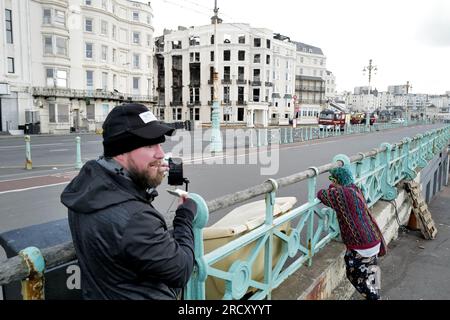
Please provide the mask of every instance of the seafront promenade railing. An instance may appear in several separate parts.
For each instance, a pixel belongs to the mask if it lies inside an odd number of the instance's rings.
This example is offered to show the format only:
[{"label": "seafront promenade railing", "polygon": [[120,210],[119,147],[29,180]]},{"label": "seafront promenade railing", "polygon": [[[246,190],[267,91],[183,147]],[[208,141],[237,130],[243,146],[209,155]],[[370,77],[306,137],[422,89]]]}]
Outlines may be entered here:
[{"label": "seafront promenade railing", "polygon": [[[379,148],[349,157],[345,155],[338,155],[333,158],[332,162],[319,167],[312,167],[307,170],[282,178],[269,180],[263,183],[207,202],[198,194],[190,194],[197,203],[198,210],[194,223],[195,249],[196,266],[185,291],[185,299],[206,299],[206,282],[214,280],[223,286],[223,299],[240,299],[244,297],[251,299],[271,298],[271,291],[277,287],[293,273],[306,263],[311,266],[314,255],[340,233],[334,212],[330,209],[319,207],[320,202],[316,197],[316,182],[318,176],[338,166],[348,165],[355,176],[356,183],[361,187],[370,207],[380,199],[392,200],[397,197],[395,185],[401,180],[415,178],[415,169],[425,167],[430,159],[448,145],[450,137],[450,126],[445,126],[401,141],[395,144],[382,143]],[[63,244],[41,250],[31,247],[22,250],[18,256],[0,262],[0,286],[15,281],[22,281],[24,299],[44,299],[44,270],[76,260],[74,248],[71,241]],[[257,197],[265,195],[265,218],[250,231],[215,249],[205,253],[203,234],[210,214]],[[277,190],[306,180],[308,185],[308,201],[279,216],[273,216]],[[247,254],[233,260],[229,268],[220,268],[221,261],[244,248],[249,249]],[[254,269],[262,269],[262,276],[256,276]],[[262,257],[262,266],[258,261]]]}]

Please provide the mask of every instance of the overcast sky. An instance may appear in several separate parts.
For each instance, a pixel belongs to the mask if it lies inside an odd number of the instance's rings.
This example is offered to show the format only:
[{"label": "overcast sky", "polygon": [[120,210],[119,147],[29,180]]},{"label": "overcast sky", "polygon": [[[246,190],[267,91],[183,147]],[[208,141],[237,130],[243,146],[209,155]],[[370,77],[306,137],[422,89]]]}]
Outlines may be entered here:
[{"label": "overcast sky", "polygon": [[[363,75],[362,70],[372,58],[378,70],[371,83],[380,91],[386,91],[388,85],[405,84],[408,80],[412,85],[412,93],[442,94],[450,90],[450,0],[444,0],[295,0],[218,0],[219,16],[226,22],[239,23],[248,23],[253,27],[263,27],[288,36],[293,40],[303,42],[321,48],[327,58],[327,69],[335,73],[338,92],[368,84],[368,77]],[[164,28],[175,29],[180,25],[188,27],[209,24],[215,0],[151,0],[154,16],[155,37],[161,35]]]}]

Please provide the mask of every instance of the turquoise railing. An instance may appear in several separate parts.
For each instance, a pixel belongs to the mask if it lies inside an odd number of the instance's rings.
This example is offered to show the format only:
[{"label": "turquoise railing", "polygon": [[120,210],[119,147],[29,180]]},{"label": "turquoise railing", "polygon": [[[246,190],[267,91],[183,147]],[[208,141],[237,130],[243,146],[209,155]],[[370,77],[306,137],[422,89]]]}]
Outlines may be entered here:
[{"label": "turquoise railing", "polygon": [[[206,294],[206,282],[208,278],[224,282],[223,299],[258,299],[271,298],[271,292],[302,266],[306,263],[311,266],[314,255],[340,233],[334,210],[323,208],[316,196],[316,180],[319,175],[339,166],[346,165],[350,167],[355,177],[356,184],[362,188],[369,206],[373,206],[379,199],[391,200],[396,198],[397,194],[396,184],[403,179],[413,179],[416,175],[415,168],[424,168],[432,157],[446,146],[450,138],[450,125],[412,138],[406,138],[396,144],[383,143],[380,147],[365,153],[360,153],[349,158],[345,155],[338,155],[333,158],[333,162],[317,168],[312,167],[305,171],[283,178],[269,180],[257,186],[206,202],[202,197],[196,194],[191,194],[199,207],[194,224],[196,266],[185,291],[185,298],[191,300],[202,300],[208,298]],[[265,194],[266,211],[264,223],[258,227],[209,252],[204,252],[203,230],[211,213],[254,198]],[[309,201],[279,216],[273,217],[274,203],[278,188],[294,184],[307,179]],[[234,261],[226,269],[218,267],[218,263],[245,247],[251,247],[250,253]],[[264,256],[264,275],[257,278],[252,275],[259,254]],[[280,249],[274,260],[274,242],[281,243]]]}]

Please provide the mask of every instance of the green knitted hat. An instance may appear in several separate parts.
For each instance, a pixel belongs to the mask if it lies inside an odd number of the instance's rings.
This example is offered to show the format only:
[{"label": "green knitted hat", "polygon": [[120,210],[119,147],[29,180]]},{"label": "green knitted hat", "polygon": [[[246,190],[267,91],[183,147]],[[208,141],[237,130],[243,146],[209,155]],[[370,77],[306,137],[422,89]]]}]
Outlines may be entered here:
[{"label": "green knitted hat", "polygon": [[340,167],[332,169],[330,171],[331,176],[336,179],[337,183],[341,185],[346,186],[351,184],[354,183],[354,179],[352,174],[350,170],[346,167]]}]

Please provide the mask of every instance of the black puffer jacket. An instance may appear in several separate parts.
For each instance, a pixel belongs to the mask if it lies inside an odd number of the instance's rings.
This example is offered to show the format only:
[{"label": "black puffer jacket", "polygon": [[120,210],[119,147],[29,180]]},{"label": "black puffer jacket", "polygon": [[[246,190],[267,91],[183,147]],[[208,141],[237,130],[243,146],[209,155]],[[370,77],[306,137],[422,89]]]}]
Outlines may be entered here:
[{"label": "black puffer jacket", "polygon": [[153,198],[144,191],[140,191],[133,182],[104,168],[95,161],[89,161],[84,165],[79,174],[65,189],[61,195],[61,201],[69,210],[69,223],[82,274],[81,281],[83,297],[87,299],[176,299],[190,277],[194,262],[194,241],[192,225],[196,210],[195,202],[189,199],[177,209],[173,224],[173,234],[169,232],[163,216],[157,212],[151,204]]}]

